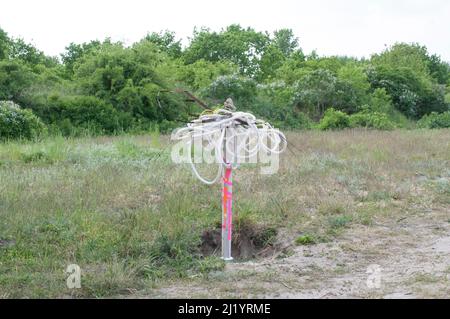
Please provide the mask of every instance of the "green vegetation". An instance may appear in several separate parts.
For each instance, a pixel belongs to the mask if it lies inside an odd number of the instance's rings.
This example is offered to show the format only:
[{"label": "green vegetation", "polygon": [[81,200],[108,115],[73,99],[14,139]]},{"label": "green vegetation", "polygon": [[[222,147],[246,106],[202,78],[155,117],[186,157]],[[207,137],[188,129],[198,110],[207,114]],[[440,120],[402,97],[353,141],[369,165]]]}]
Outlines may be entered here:
[{"label": "green vegetation", "polygon": [[22,110],[19,105],[9,101],[0,101],[0,139],[30,139],[37,138],[45,132],[45,127],[41,120],[33,114],[31,110]]},{"label": "green vegetation", "polygon": [[299,236],[295,241],[296,244],[299,245],[308,245],[313,244],[317,241],[316,240],[313,235],[308,234],[304,234],[306,235]]},{"label": "green vegetation", "polygon": [[350,127],[357,127],[372,128],[382,130],[389,130],[394,129],[396,125],[391,121],[386,113],[372,112],[360,112],[353,114],[349,117],[349,121]]},{"label": "green vegetation", "polygon": [[348,115],[341,111],[338,111],[333,108],[330,108],[325,111],[324,117],[321,120],[319,124],[319,128],[323,130],[336,129],[341,129],[346,128],[350,126],[350,120]]},{"label": "green vegetation", "polygon": [[[171,163],[167,137],[154,133],[153,137],[124,135],[113,137],[73,137],[50,136],[34,141],[6,141],[0,145],[0,297],[97,297],[129,294],[139,289],[147,293],[172,281],[184,286],[186,282],[208,280],[209,276],[220,276],[225,265],[216,255],[204,255],[201,250],[204,231],[217,229],[221,218],[219,184],[213,187],[201,184],[192,176],[189,167]],[[399,218],[421,214],[426,209],[442,210],[448,206],[449,192],[448,172],[449,130],[422,130],[368,131],[320,131],[286,132],[291,146],[303,147],[301,151],[284,152],[279,173],[261,178],[255,167],[243,165],[236,171],[237,178],[242,177],[236,185],[234,219],[235,239],[250,243],[268,253],[293,244],[306,245],[337,240],[352,226],[391,223]],[[70,290],[66,286],[66,266],[77,263],[82,269],[81,289]],[[303,233],[296,239],[299,229]]]},{"label": "green vegetation", "polygon": [[450,111],[448,111],[443,113],[439,113],[433,112],[427,115],[424,115],[418,122],[418,126],[422,128],[428,128],[432,129],[439,128],[450,128]]},{"label": "green vegetation", "polygon": [[[290,29],[281,29],[271,34],[235,25],[231,25],[218,32],[204,28],[195,30],[189,43],[184,48],[174,33],[169,31],[149,34],[139,41],[129,46],[108,39],[79,44],[70,43],[60,58],[47,56],[32,45],[10,37],[0,28],[0,100],[11,101],[32,112],[44,122],[50,134],[60,134],[67,136],[114,134],[152,130],[167,131],[187,121],[202,109],[173,91],[178,87],[189,90],[212,106],[222,103],[228,97],[232,97],[239,109],[250,111],[283,128],[307,129],[317,127],[324,129],[339,129],[347,127],[363,127],[376,129],[409,128],[414,126],[415,121],[425,116],[429,124],[422,120],[420,125],[427,127],[446,127],[445,115],[442,120],[431,120],[439,115],[426,116],[434,112],[438,114],[450,111],[450,68],[448,63],[418,44],[397,43],[367,60],[341,56],[320,57],[314,52],[306,55],[301,48],[301,44]],[[329,109],[335,109],[334,113],[325,113]],[[1,138],[14,138],[3,134]],[[350,116],[347,122],[344,113]]]}]

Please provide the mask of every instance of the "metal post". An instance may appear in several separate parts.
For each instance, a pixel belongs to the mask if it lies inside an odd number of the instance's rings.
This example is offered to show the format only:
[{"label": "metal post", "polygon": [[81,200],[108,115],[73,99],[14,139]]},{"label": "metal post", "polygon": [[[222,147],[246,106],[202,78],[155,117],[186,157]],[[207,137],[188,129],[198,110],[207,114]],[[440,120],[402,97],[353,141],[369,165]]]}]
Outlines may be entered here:
[{"label": "metal post", "polygon": [[[226,261],[230,261],[234,259],[231,257],[232,235],[232,169],[233,159],[230,155],[226,147],[227,143],[227,139],[233,135],[228,132],[227,131],[225,141],[225,148],[224,152],[225,156],[225,163],[227,163],[222,179],[223,179],[222,204],[222,258]],[[228,145],[234,149],[234,140],[233,143]]]},{"label": "metal post", "polygon": [[231,256],[232,230],[232,170],[231,165],[225,169],[225,172],[223,178],[223,190],[222,197],[223,195],[222,216],[222,258],[226,261],[234,260]]}]

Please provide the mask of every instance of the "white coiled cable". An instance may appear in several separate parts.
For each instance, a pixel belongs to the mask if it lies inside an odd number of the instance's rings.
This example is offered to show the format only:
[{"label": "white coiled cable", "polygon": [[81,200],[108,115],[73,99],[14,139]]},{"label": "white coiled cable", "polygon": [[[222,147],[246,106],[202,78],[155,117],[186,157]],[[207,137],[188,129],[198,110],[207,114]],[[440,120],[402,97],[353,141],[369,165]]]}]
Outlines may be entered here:
[{"label": "white coiled cable", "polygon": [[[192,121],[186,126],[176,131],[172,137],[175,140],[181,140],[185,142],[189,150],[189,162],[195,176],[204,183],[209,185],[213,184],[219,180],[223,173],[224,168],[237,163],[227,163],[223,154],[224,148],[227,153],[237,160],[242,161],[256,155],[259,151],[264,151],[271,154],[279,154],[285,150],[287,146],[286,138],[282,132],[274,128],[267,122],[257,119],[253,114],[244,112],[233,112],[226,109],[217,109],[212,113],[201,115],[199,118]],[[207,148],[214,149],[215,157],[217,165],[217,173],[213,180],[208,180],[200,175],[192,159],[192,143],[197,137],[207,141]],[[233,147],[230,146],[236,136],[242,137],[241,142]],[[256,138],[256,143],[252,146],[251,140]],[[230,135],[228,128],[233,128]]]}]

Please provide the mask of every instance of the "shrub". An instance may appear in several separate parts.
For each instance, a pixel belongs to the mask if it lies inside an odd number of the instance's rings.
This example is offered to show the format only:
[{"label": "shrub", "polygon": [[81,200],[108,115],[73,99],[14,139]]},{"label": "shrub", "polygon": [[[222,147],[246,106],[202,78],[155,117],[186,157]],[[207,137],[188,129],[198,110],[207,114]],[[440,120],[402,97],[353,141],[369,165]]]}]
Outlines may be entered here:
[{"label": "shrub", "polygon": [[285,118],[281,121],[279,123],[277,126],[284,128],[306,129],[310,129],[312,128],[314,124],[312,120],[304,113],[300,112],[294,112],[288,113],[288,112],[284,114]]},{"label": "shrub", "polygon": [[252,103],[257,93],[257,89],[256,82],[252,79],[235,75],[226,75],[218,77],[207,87],[202,91],[204,96],[213,100],[219,103],[223,103],[228,97],[232,98],[236,105],[242,107],[246,107]]},{"label": "shrub", "polygon": [[299,245],[310,245],[315,243],[316,241],[316,240],[313,235],[308,234],[304,234],[306,235],[299,236],[295,241],[296,244]]},{"label": "shrub", "polygon": [[112,133],[130,126],[132,122],[131,115],[118,111],[110,104],[97,98],[89,96],[76,96],[64,97],[54,96],[50,98],[50,109],[49,116],[45,119],[51,123],[56,123],[64,135],[72,135],[82,131],[86,130],[92,133]]},{"label": "shrub", "polygon": [[448,112],[440,113],[433,112],[427,115],[424,115],[418,122],[418,126],[422,128],[428,128],[432,129],[437,128],[450,128],[450,111],[446,111]]},{"label": "shrub", "polygon": [[323,118],[321,120],[318,127],[322,130],[337,129],[341,129],[350,127],[350,123],[349,116],[343,112],[335,110],[334,108],[330,108],[326,110],[326,111]]},{"label": "shrub", "polygon": [[395,124],[390,120],[386,114],[378,112],[372,112],[362,111],[364,112],[355,113],[349,117],[350,121],[350,127],[359,127],[372,128],[382,130],[390,130],[395,128]]},{"label": "shrub", "polygon": [[15,139],[19,138],[32,139],[38,137],[46,131],[45,126],[39,118],[33,114],[32,110],[21,109],[20,106],[10,101],[0,101],[0,139]]},{"label": "shrub", "polygon": [[263,119],[268,119],[274,126],[282,128],[309,129],[313,127],[313,121],[303,112],[302,112],[295,107],[292,102],[294,93],[293,88],[282,81],[279,81],[266,84],[258,84],[257,88],[258,92],[255,101],[248,105],[251,112],[259,117]]},{"label": "shrub", "polygon": [[351,223],[353,219],[352,216],[348,215],[338,215],[340,216],[335,216],[329,217],[328,221],[330,228],[335,230],[346,227]]}]

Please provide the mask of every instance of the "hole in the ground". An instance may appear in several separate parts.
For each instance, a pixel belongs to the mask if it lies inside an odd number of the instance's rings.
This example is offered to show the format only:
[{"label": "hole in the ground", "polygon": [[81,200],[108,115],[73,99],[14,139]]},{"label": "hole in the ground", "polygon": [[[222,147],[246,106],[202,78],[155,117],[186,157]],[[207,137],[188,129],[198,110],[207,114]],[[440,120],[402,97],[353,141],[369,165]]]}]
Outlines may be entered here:
[{"label": "hole in the ground", "polygon": [[[276,238],[277,232],[275,228],[262,226],[251,222],[241,222],[236,225],[233,232],[232,245],[232,257],[239,260],[270,256],[274,253],[275,249],[274,243]],[[219,226],[213,229],[206,230],[202,233],[201,240],[200,250],[203,256],[215,255],[220,256],[221,254],[221,234],[222,228]]]}]

